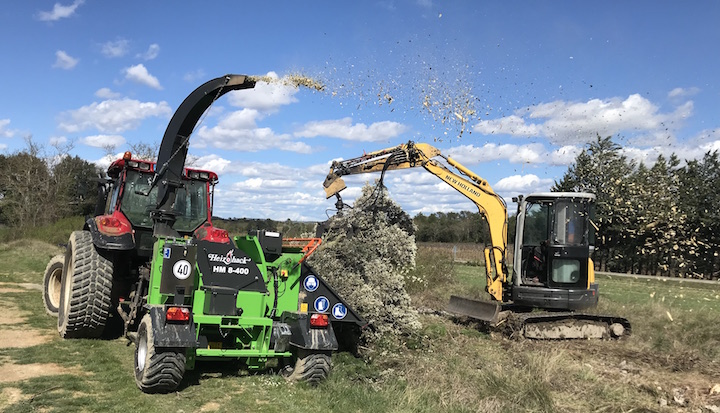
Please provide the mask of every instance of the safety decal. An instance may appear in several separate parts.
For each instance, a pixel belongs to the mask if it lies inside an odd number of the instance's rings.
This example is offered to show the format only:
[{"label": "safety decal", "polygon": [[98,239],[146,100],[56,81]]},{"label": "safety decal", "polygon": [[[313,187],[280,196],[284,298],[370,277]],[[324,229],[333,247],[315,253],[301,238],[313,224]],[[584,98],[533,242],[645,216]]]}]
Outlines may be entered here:
[{"label": "safety decal", "polygon": [[178,260],[173,266],[173,273],[175,277],[181,280],[185,280],[190,276],[192,272],[192,268],[190,263],[186,260]]},{"label": "safety decal", "polygon": [[319,283],[317,277],[311,274],[306,277],[303,283],[303,285],[306,291],[310,292],[314,292],[319,287]]},{"label": "safety decal", "polygon": [[332,310],[332,314],[335,319],[341,320],[346,317],[347,313],[347,309],[345,305],[341,303],[338,303],[333,306]]},{"label": "safety decal", "polygon": [[169,259],[171,255],[171,248],[167,247],[166,246],[163,250],[163,256],[165,259]]},{"label": "safety decal", "polygon": [[328,310],[329,306],[329,300],[324,296],[319,296],[314,302],[314,306],[315,310],[321,313],[325,313]]}]

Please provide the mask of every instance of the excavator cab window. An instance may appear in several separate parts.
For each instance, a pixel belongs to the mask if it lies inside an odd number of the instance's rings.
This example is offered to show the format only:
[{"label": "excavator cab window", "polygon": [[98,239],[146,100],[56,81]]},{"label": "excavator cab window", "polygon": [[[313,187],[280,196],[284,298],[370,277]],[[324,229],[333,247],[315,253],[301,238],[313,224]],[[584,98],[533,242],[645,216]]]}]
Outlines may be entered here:
[{"label": "excavator cab window", "polygon": [[588,243],[586,228],[586,224],[588,211],[585,203],[574,202],[571,200],[559,200],[554,206],[553,244],[558,245],[584,245]]},{"label": "excavator cab window", "polygon": [[587,200],[572,198],[562,198],[556,200],[553,205],[553,212],[551,218],[551,258],[550,271],[551,285],[559,286],[563,285],[584,286],[587,282],[587,278],[581,275],[587,273],[587,262],[589,255],[589,248],[592,233],[589,229],[590,204]]},{"label": "excavator cab window", "polygon": [[547,277],[547,245],[549,237],[550,209],[551,205],[546,203],[533,203],[527,205],[525,212],[522,251],[523,263],[522,270],[524,283],[533,285],[544,284]]}]

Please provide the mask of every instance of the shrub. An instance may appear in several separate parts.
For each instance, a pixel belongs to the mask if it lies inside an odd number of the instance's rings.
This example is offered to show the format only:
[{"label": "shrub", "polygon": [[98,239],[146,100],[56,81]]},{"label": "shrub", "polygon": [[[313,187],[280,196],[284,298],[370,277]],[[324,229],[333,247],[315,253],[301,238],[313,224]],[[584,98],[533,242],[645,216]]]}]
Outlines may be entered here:
[{"label": "shrub", "polygon": [[373,342],[384,336],[397,336],[410,334],[421,327],[416,312],[411,307],[410,298],[405,288],[405,278],[415,266],[416,247],[413,233],[414,227],[410,218],[397,204],[390,199],[385,188],[366,185],[362,190],[362,195],[356,202],[354,208],[345,210],[329,220],[322,245],[311,258],[310,263],[325,279],[373,328],[364,330],[362,339],[367,342]]}]

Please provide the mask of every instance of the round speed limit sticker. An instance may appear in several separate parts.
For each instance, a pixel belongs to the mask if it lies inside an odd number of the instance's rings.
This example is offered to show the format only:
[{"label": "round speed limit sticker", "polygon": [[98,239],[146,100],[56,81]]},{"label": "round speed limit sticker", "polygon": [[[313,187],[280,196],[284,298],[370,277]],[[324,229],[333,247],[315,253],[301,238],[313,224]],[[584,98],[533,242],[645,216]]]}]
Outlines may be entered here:
[{"label": "round speed limit sticker", "polygon": [[173,273],[175,277],[181,280],[185,280],[190,276],[192,272],[192,268],[190,263],[186,260],[178,260],[173,266]]}]

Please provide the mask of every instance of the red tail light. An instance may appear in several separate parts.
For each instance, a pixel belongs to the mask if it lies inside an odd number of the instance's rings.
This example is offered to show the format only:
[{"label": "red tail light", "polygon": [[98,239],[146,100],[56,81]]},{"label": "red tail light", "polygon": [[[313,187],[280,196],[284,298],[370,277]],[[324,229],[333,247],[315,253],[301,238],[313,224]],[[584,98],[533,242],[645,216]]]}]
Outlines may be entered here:
[{"label": "red tail light", "polygon": [[183,307],[169,307],[166,312],[166,321],[175,321],[186,322],[190,320],[190,309]]},{"label": "red tail light", "polygon": [[227,230],[217,228],[213,228],[211,232],[211,237],[216,238],[226,239],[230,237]]},{"label": "red tail light", "polygon": [[119,218],[118,216],[113,216],[107,215],[105,216],[99,216],[95,218],[95,221],[99,231],[107,235],[113,236],[122,234],[127,233],[131,231],[131,227],[129,222]]},{"label": "red tail light", "polygon": [[323,328],[328,326],[329,324],[329,319],[328,315],[324,314],[312,314],[310,318],[310,323],[311,327],[319,328]]}]

